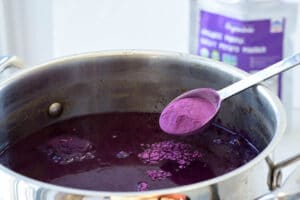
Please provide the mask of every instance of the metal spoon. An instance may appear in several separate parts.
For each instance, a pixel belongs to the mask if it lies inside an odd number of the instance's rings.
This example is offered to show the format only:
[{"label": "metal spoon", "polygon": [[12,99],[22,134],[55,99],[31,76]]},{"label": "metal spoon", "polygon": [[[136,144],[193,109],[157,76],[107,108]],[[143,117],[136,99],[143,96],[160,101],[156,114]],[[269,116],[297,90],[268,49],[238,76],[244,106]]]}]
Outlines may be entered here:
[{"label": "metal spoon", "polygon": [[[225,99],[241,92],[242,91],[276,75],[282,72],[290,69],[300,64],[300,52],[294,55],[272,65],[250,76],[224,88],[218,91],[211,88],[200,88],[189,91],[179,96],[170,102],[164,109],[160,116],[159,122],[161,129],[167,133],[171,134],[180,135],[187,135],[201,132],[206,126],[212,120],[219,110],[222,102]],[[211,109],[209,113],[202,120],[194,122],[193,127],[188,128],[184,130],[179,127],[174,127],[180,125],[175,123],[180,119],[178,118],[189,117],[183,115],[188,115],[190,114],[184,111],[185,106],[191,106],[189,105],[180,106],[176,107],[176,103],[180,102],[182,100],[189,98],[195,98],[208,103],[212,105],[214,109]],[[170,118],[164,117],[171,112],[177,116]],[[199,106],[202,106],[201,109],[206,109],[204,104],[199,104]],[[171,129],[167,127],[172,125],[175,125]]]}]

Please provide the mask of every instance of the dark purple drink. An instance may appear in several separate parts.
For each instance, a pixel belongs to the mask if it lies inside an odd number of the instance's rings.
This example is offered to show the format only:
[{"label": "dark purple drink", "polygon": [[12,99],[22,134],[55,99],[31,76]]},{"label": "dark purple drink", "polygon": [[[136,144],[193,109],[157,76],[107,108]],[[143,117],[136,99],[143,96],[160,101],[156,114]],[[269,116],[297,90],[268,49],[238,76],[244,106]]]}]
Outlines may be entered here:
[{"label": "dark purple drink", "polygon": [[21,174],[42,181],[63,186],[85,189],[107,191],[140,191],[157,189],[189,184],[209,179],[230,171],[242,165],[255,157],[258,153],[257,149],[240,134],[227,131],[218,125],[213,125],[201,134],[183,137],[167,135],[161,131],[158,124],[159,114],[155,113],[108,113],[79,117],[60,122],[46,127],[11,146],[0,155],[0,163]]}]

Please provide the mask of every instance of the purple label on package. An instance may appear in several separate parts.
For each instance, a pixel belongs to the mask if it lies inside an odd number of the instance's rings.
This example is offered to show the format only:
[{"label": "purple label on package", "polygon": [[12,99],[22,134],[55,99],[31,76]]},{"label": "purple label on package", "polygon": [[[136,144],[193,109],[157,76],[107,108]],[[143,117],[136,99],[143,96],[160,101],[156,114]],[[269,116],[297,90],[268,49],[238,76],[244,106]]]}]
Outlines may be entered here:
[{"label": "purple label on package", "polygon": [[198,50],[197,54],[203,56],[215,59],[238,67],[248,71],[252,71],[259,70],[282,59],[283,55],[283,43],[284,19],[272,19],[247,21],[243,21],[208,12],[204,11],[200,11],[200,22]]}]

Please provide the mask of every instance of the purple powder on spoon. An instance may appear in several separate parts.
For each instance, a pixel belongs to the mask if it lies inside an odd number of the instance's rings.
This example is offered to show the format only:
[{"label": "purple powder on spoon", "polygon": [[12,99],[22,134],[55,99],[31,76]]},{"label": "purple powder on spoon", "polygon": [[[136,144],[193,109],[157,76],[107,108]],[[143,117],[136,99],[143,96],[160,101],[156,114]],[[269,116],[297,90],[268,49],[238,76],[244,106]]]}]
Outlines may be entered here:
[{"label": "purple powder on spoon", "polygon": [[210,118],[214,115],[216,111],[216,107],[211,103],[207,100],[200,98],[191,97],[189,98],[184,98],[176,100],[170,103],[163,111],[160,117],[159,122],[161,129],[167,133],[178,135],[182,135],[191,133],[195,131],[200,128],[207,123]]}]

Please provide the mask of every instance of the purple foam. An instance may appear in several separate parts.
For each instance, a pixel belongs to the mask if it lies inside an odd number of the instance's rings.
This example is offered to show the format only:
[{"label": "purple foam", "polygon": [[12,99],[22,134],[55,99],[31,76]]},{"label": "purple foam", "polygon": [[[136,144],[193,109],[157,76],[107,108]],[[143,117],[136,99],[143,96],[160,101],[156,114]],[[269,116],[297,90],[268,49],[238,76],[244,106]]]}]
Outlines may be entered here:
[{"label": "purple foam", "polygon": [[93,159],[95,156],[95,151],[93,146],[90,141],[80,138],[76,136],[60,136],[54,138],[50,140],[45,144],[41,146],[42,152],[46,153],[49,159],[55,163],[63,165],[69,164],[75,162],[79,162],[88,159]]},{"label": "purple foam", "polygon": [[142,153],[138,154],[138,157],[143,160],[143,162],[151,164],[156,164],[160,162],[161,161],[167,160],[171,160],[177,162],[179,168],[183,168],[187,166],[193,161],[202,157],[200,152],[192,149],[190,145],[178,142],[175,142],[171,140],[169,140],[151,144],[152,145],[146,145],[145,149]]}]

